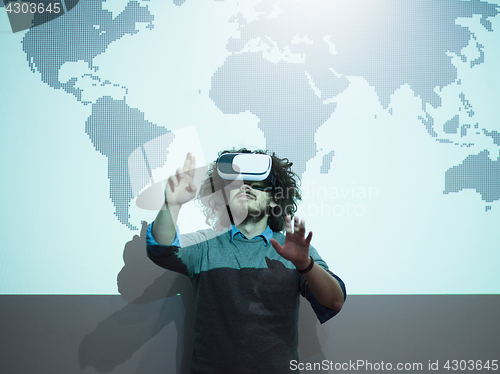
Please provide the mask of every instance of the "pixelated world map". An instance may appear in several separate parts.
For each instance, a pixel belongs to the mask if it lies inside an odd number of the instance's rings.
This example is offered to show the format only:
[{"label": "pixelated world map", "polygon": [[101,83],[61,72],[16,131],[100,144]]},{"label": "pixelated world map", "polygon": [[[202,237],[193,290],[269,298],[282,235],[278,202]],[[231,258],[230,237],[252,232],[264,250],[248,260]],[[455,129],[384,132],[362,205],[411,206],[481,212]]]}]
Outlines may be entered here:
[{"label": "pixelated world map", "polygon": [[[85,133],[93,147],[107,162],[107,175],[99,175],[103,182],[109,182],[109,196],[118,222],[132,231],[141,225],[131,219],[130,207],[137,195],[131,184],[129,161],[131,154],[156,138],[166,135],[185,126],[195,125],[201,132],[201,144],[208,149],[219,147],[218,136],[244,144],[243,133],[260,133],[264,143],[259,145],[292,159],[296,174],[317,185],[345,176],[342,196],[360,199],[361,187],[377,186],[377,195],[366,205],[351,212],[354,217],[373,213],[375,223],[390,217],[399,223],[412,213],[400,207],[416,195],[402,190],[385,201],[394,201],[393,208],[377,207],[385,190],[377,181],[386,178],[397,180],[408,178],[408,184],[417,185],[425,201],[424,191],[443,198],[466,193],[467,202],[462,203],[493,227],[500,223],[494,216],[500,197],[500,128],[498,117],[500,43],[498,15],[500,6],[493,2],[473,0],[413,1],[288,1],[266,0],[248,3],[216,1],[201,5],[189,0],[171,2],[81,0],[64,15],[25,31],[17,50],[10,49],[8,53],[24,53],[26,64],[17,68],[51,87],[55,100],[62,94],[71,96],[85,114],[84,121],[71,123]],[[486,248],[485,261],[498,260],[498,233],[485,229],[472,243],[487,235],[488,241],[477,246]],[[418,178],[412,179],[413,172],[432,164],[426,154],[447,154],[439,163],[449,163],[440,173],[419,171]],[[358,163],[369,164],[372,159],[380,160],[366,168],[375,176],[372,182],[348,177]],[[341,154],[357,147],[370,150],[367,154],[353,153],[353,164],[348,164]],[[413,164],[386,165],[383,160],[406,158],[412,153]],[[167,143],[165,149],[157,149],[155,165],[161,165],[168,157]],[[322,229],[329,227],[324,218],[310,217]],[[420,212],[419,222],[426,221],[434,212]],[[347,231],[355,238],[358,229],[354,223]],[[335,219],[349,219],[346,214],[329,214]],[[422,175],[434,180],[431,191]],[[450,223],[454,212],[441,212]],[[418,253],[404,261],[421,261]],[[385,209],[386,214],[375,217],[376,209]],[[427,231],[417,228],[415,235],[426,235]],[[396,256],[400,249],[396,248],[386,256]],[[369,264],[376,257],[372,252],[366,260]],[[394,122],[389,129],[377,124]],[[192,113],[202,113],[203,123]],[[481,282],[490,284],[493,274]],[[466,230],[454,222],[455,230]],[[336,121],[344,124],[334,131]],[[319,250],[327,241],[315,245]],[[368,288],[367,292],[377,292],[377,288]],[[397,142],[397,150],[390,147]],[[497,101],[485,103],[490,98]]]}]

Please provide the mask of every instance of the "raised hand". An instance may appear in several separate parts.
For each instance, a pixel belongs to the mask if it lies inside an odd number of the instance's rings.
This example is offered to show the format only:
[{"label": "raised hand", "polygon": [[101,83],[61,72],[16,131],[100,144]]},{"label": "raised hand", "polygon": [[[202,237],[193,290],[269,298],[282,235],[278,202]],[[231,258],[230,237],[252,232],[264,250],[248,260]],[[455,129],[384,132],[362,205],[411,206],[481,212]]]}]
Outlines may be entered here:
[{"label": "raised hand", "polygon": [[196,196],[196,187],[193,181],[195,170],[195,157],[190,153],[188,153],[183,167],[176,170],[176,173],[168,178],[168,183],[165,189],[165,201],[169,209],[175,207],[179,207],[191,200]]},{"label": "raised hand", "polygon": [[271,243],[276,251],[284,258],[290,261],[295,265],[297,269],[306,269],[310,263],[309,254],[309,245],[312,238],[312,231],[305,238],[305,220],[300,221],[298,217],[294,218],[293,226],[290,216],[287,215],[286,220],[286,236],[284,246],[282,246],[275,240],[271,238]]}]

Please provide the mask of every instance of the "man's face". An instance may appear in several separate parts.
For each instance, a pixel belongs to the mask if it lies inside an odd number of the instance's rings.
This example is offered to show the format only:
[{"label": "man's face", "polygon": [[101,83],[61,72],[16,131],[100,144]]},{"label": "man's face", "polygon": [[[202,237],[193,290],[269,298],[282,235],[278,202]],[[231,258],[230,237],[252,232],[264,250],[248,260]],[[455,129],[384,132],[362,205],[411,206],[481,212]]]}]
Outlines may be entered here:
[{"label": "man's face", "polygon": [[276,206],[276,203],[271,198],[271,188],[267,187],[264,182],[236,181],[229,186],[229,206],[236,225],[247,220],[259,221],[268,214],[268,208]]}]

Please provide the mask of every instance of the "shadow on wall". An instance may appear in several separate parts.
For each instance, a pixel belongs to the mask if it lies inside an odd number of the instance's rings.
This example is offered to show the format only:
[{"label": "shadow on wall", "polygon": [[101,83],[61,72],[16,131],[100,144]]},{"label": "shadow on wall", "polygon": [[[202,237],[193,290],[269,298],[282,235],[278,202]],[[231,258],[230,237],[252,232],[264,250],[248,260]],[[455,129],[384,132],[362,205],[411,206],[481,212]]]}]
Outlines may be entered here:
[{"label": "shadow on wall", "polygon": [[[128,303],[125,307],[99,323],[95,330],[83,338],[79,350],[79,361],[81,369],[90,366],[100,373],[108,373],[131,358],[133,354],[168,325],[173,322],[178,333],[176,341],[172,343],[176,351],[176,373],[188,373],[193,346],[194,316],[194,298],[190,281],[188,277],[171,271],[167,271],[152,263],[146,255],[146,235],[147,223],[143,221],[140,236],[135,235],[124,247],[124,265],[117,278],[119,292]],[[320,325],[314,313],[305,299],[301,299],[299,323],[299,351],[301,362],[320,361],[325,358],[322,348],[325,344],[328,337],[328,329],[326,325]],[[179,294],[182,299],[183,311],[176,302]],[[137,372],[141,372],[141,368],[137,368]],[[160,361],[163,357],[157,357]]]}]

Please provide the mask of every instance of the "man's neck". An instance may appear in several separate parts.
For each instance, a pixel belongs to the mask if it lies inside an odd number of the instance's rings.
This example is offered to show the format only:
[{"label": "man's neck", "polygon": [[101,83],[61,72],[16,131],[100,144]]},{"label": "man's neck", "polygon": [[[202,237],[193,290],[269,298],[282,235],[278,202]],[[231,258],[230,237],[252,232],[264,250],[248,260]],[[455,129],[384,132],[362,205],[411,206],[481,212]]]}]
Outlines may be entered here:
[{"label": "man's neck", "polygon": [[237,227],[246,237],[250,239],[254,237],[263,233],[267,227],[268,221],[268,217],[266,214],[261,220],[257,221],[247,219],[237,226]]}]

